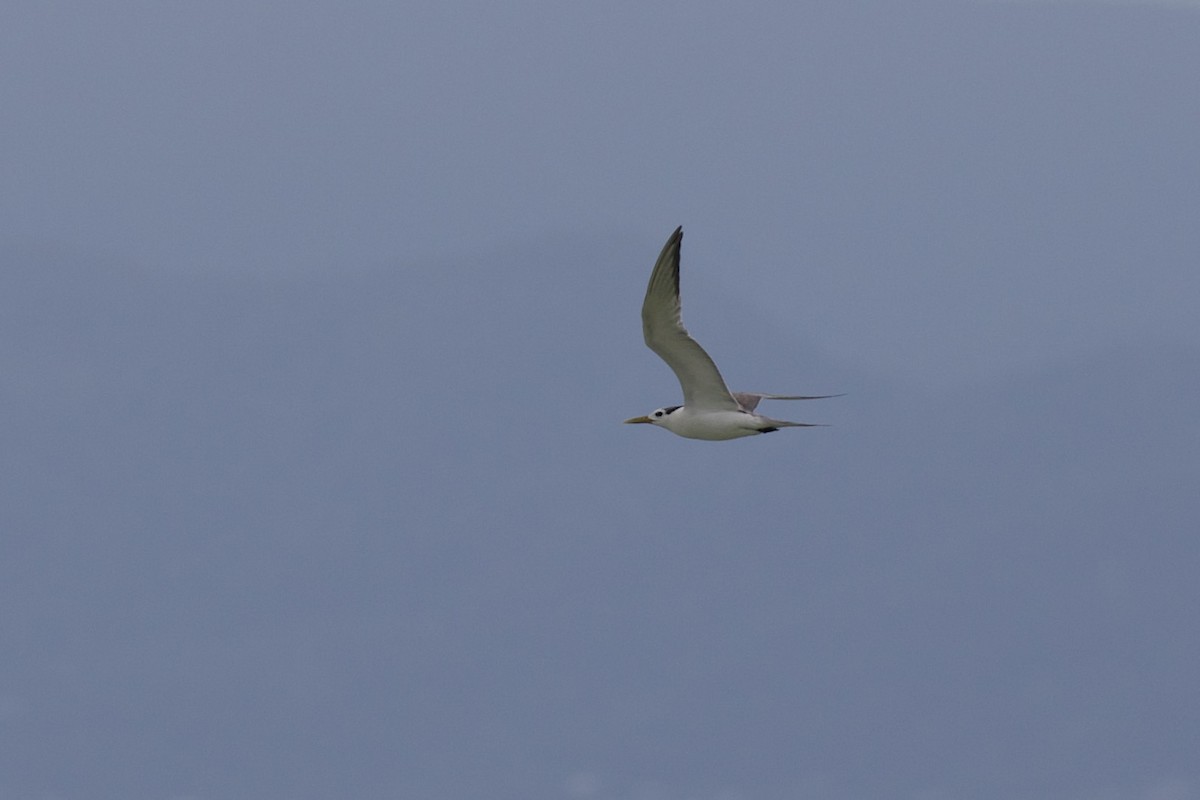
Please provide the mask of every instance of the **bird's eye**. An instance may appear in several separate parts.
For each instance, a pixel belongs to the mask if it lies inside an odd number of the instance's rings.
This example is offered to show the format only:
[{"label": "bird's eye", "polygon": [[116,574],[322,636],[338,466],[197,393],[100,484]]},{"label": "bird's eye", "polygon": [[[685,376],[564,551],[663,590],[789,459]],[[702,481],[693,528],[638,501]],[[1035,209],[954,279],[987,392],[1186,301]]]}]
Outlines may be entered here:
[{"label": "bird's eye", "polygon": [[654,413],[655,418],[656,417],[662,417],[664,413],[660,410]]}]

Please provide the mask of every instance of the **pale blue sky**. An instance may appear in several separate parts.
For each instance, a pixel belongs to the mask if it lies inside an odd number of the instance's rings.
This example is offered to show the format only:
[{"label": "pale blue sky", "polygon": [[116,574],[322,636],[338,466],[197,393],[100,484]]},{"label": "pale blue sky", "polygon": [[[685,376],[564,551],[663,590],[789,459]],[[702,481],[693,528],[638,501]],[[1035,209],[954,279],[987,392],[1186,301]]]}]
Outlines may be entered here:
[{"label": "pale blue sky", "polygon": [[[1200,188],[1200,9],[1185,3],[862,2],[789,4],[14,4],[0,29],[0,313],[4,403],[0,575],[0,796],[20,798],[538,798],[682,800],[898,797],[1200,799],[1197,590]],[[767,412],[833,426],[721,444],[690,442],[618,421],[679,399],[672,375],[641,343],[637,309],[655,254],[682,223],[685,319],[737,389],[848,396]]]}]

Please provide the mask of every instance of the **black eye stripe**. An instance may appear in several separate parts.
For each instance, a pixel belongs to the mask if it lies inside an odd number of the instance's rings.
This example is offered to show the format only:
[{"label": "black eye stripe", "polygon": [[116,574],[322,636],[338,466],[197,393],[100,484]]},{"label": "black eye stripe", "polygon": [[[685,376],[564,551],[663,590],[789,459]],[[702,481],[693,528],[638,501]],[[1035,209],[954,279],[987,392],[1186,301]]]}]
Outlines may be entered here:
[{"label": "black eye stripe", "polygon": [[675,406],[673,407],[668,407],[663,410],[665,414],[669,414],[681,408],[681,406]]}]

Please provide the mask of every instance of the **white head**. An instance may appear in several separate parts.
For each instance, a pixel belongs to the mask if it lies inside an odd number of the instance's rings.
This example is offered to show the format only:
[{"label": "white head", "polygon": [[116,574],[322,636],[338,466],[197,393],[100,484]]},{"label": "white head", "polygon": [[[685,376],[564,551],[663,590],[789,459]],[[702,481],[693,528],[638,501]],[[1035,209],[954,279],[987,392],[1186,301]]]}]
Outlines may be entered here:
[{"label": "white head", "polygon": [[625,424],[651,424],[665,427],[665,421],[670,414],[678,410],[681,406],[670,406],[657,409],[648,415],[636,417],[625,420]]}]

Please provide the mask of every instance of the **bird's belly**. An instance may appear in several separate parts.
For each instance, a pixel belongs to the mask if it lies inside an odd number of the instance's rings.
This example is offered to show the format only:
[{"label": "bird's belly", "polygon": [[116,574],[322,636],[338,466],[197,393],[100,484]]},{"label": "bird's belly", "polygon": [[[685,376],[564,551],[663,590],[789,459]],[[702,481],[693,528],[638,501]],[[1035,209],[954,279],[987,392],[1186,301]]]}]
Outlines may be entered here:
[{"label": "bird's belly", "polygon": [[754,415],[739,411],[718,411],[702,413],[683,414],[687,407],[672,415],[680,418],[670,420],[669,430],[683,437],[710,441],[734,439],[757,434],[760,432]]}]

